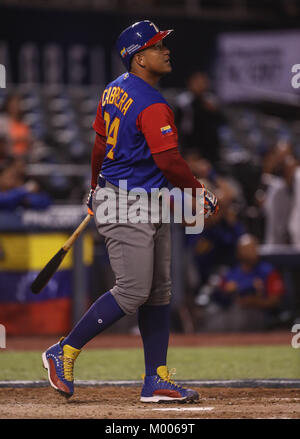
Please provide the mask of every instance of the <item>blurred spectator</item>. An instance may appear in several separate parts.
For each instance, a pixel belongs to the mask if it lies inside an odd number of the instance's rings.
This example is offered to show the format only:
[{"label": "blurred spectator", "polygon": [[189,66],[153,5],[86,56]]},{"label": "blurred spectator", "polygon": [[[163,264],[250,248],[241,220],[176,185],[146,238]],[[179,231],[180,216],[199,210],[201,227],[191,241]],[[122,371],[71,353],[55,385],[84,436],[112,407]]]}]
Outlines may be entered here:
[{"label": "blurred spectator", "polygon": [[[200,178],[207,188],[213,191],[218,197],[220,208],[218,214],[206,220],[204,229],[201,234],[191,234],[185,235],[186,248],[190,256],[190,262],[193,266],[196,273],[197,281],[191,282],[195,286],[191,289],[198,291],[206,287],[209,282],[211,276],[215,274],[221,266],[229,266],[235,264],[235,253],[237,241],[241,235],[245,233],[244,227],[238,218],[239,206],[239,189],[228,179],[220,176],[210,169],[211,165],[207,161],[200,159],[198,165],[195,165],[194,171],[198,168],[199,173],[196,172],[197,177],[202,172],[203,178]],[[205,179],[205,175],[212,178]]]},{"label": "blurred spectator", "polygon": [[209,160],[201,157],[201,153],[195,149],[187,149],[183,155],[185,160],[190,167],[193,174],[199,179],[217,195],[219,200],[221,199],[227,203],[232,201],[236,201],[240,203],[244,203],[242,192],[242,189],[238,181],[227,176],[221,176]]},{"label": "blurred spectator", "polygon": [[258,250],[258,241],[253,235],[245,234],[239,238],[237,246],[237,254],[238,262],[223,278],[219,286],[215,290],[211,297],[213,304],[217,305],[217,309],[212,307],[215,318],[209,313],[211,321],[207,322],[210,329],[217,330],[260,330],[269,328],[276,323],[280,310],[284,293],[284,285],[280,274],[270,263],[260,260]]},{"label": "blurred spectator", "polygon": [[21,159],[8,159],[5,165],[0,168],[0,210],[14,210],[19,207],[38,209],[43,209],[48,207],[52,203],[49,197],[46,193],[40,192],[38,183],[32,180],[25,182],[24,162]]},{"label": "blurred spectator", "polygon": [[25,155],[29,152],[32,140],[31,136],[31,132],[29,128],[22,120],[21,102],[20,97],[16,94],[10,94],[5,101],[3,111],[1,115],[0,122],[0,132],[6,134],[9,140],[11,152],[12,155],[16,157]]},{"label": "blurred spectator", "polygon": [[200,235],[186,235],[186,244],[188,248],[192,253],[192,259],[195,267],[200,278],[198,282],[202,285],[207,283],[211,274],[215,272],[219,266],[228,265],[232,265],[235,261],[235,249],[238,238],[245,232],[244,227],[238,219],[236,207],[232,204],[224,205],[220,204],[220,212],[215,218],[211,218]]},{"label": "blurred spectator", "polygon": [[256,193],[256,199],[257,203],[262,209],[265,216],[265,233],[264,242],[267,244],[300,244],[300,169],[298,160],[295,158],[290,144],[283,142],[279,142],[279,144],[267,154],[264,160],[263,169],[260,186]]},{"label": "blurred spectator", "polygon": [[291,243],[295,245],[300,245],[300,168],[298,160],[294,156],[288,155],[285,160],[283,170],[283,176],[287,185],[290,194],[290,209],[287,213],[289,214],[288,230]]},{"label": "blurred spectator", "polygon": [[[291,206],[290,192],[286,183],[283,177],[283,167],[286,157],[292,153],[291,144],[280,141],[277,145],[266,153],[263,161],[260,185],[255,194],[255,199],[256,203],[260,208],[265,221],[264,230],[264,244],[283,244],[288,243],[288,226],[289,214]],[[288,214],[282,215],[284,211]]]},{"label": "blurred spectator", "polygon": [[[235,256],[236,244],[240,236],[245,233],[244,227],[238,217],[239,207],[238,203],[239,195],[239,188],[234,185],[229,179],[221,177],[214,171],[212,171],[210,163],[204,159],[199,159],[194,154],[194,168],[195,174],[199,177],[204,176],[200,179],[205,185],[209,189],[216,193],[219,199],[220,209],[217,215],[205,220],[205,227],[201,234],[184,234],[185,247],[184,250],[184,264],[186,293],[182,304],[179,310],[182,325],[185,332],[196,331],[199,321],[199,312],[202,313],[202,307],[208,303],[210,294],[213,290],[215,284],[226,267],[231,266],[236,262]],[[186,324],[186,317],[183,316],[188,316],[189,324],[188,328]],[[190,159],[193,155],[188,155]],[[201,310],[197,305],[201,305]]]},{"label": "blurred spectator", "polygon": [[197,178],[209,180],[213,183],[217,175],[215,170],[210,161],[202,157],[199,150],[190,148],[183,151],[182,155],[190,167],[192,172]]},{"label": "blurred spectator", "polygon": [[201,156],[211,161],[213,165],[216,165],[219,159],[219,154],[220,144],[218,134],[218,128],[224,122],[224,118],[216,103],[215,99],[209,91],[210,85],[210,81],[207,75],[201,72],[195,72],[189,78],[187,84],[187,90],[178,96],[175,103],[175,120],[179,135],[179,144],[183,153],[188,148],[193,148],[198,150],[201,154]]},{"label": "blurred spectator", "polygon": [[2,168],[5,164],[6,163],[8,158],[9,158],[9,146],[7,136],[3,133],[0,132],[0,168]]}]

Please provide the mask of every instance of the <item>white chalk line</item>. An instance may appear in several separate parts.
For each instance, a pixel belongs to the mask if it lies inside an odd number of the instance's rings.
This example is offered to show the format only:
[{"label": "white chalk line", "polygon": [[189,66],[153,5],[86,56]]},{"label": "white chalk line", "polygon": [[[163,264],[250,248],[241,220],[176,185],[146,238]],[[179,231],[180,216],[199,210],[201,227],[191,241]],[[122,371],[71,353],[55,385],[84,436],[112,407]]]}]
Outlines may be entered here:
[{"label": "white chalk line", "polygon": [[[242,388],[248,387],[253,388],[265,387],[272,388],[300,388],[300,379],[295,379],[247,379],[243,380],[177,380],[178,384],[183,385],[205,387],[219,387]],[[135,380],[75,380],[74,384],[78,386],[106,386],[104,385],[113,386],[141,386],[143,382]],[[50,383],[46,380],[0,380],[0,387],[47,387]]]},{"label": "white chalk line", "polygon": [[152,411],[183,411],[209,411],[214,410],[214,407],[192,407],[190,408],[153,408]]}]

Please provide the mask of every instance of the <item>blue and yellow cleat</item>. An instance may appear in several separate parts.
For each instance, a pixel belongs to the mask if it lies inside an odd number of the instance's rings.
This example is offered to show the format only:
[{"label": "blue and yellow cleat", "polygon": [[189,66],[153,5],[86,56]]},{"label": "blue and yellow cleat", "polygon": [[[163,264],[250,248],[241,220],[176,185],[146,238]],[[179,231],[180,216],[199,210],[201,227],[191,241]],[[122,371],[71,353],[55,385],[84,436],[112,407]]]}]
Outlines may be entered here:
[{"label": "blue and yellow cleat", "polygon": [[199,396],[197,392],[193,390],[184,388],[175,384],[171,379],[171,375],[175,373],[173,371],[169,372],[167,366],[161,366],[157,368],[157,375],[151,376],[144,376],[144,384],[142,389],[140,401],[143,402],[157,403],[166,402],[178,402],[182,403],[189,402],[194,402],[198,400]]},{"label": "blue and yellow cleat", "polygon": [[43,364],[44,368],[48,370],[48,378],[50,383],[53,388],[68,398],[72,396],[74,392],[73,377],[74,362],[81,351],[68,345],[60,346],[64,338],[61,338],[59,342],[55,344],[45,351],[42,355]]}]

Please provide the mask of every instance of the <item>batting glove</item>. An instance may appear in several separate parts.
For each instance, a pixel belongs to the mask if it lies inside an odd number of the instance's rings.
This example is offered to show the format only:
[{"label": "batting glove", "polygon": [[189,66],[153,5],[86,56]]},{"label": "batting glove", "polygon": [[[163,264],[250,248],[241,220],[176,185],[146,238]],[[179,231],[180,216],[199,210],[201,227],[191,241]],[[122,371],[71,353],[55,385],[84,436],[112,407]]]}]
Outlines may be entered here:
[{"label": "batting glove", "polygon": [[211,192],[205,188],[204,197],[204,217],[207,218],[212,215],[216,214],[218,212],[219,208],[217,197]]},{"label": "batting glove", "polygon": [[88,197],[86,203],[86,204],[88,208],[88,212],[90,215],[94,215],[92,208],[92,203],[93,199],[94,189],[91,188],[89,192]]}]

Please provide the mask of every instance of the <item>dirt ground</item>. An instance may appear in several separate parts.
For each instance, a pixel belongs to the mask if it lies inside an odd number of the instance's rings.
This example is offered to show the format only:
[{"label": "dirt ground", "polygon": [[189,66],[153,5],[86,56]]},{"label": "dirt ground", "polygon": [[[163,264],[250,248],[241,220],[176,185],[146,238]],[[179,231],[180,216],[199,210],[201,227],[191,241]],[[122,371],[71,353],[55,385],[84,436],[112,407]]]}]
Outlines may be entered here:
[{"label": "dirt ground", "polygon": [[103,387],[78,387],[75,391],[73,397],[67,400],[51,388],[0,388],[0,419],[17,419],[102,419],[220,419],[241,419],[245,418],[252,419],[271,419],[300,418],[300,389],[256,389],[248,388],[242,389],[230,388],[196,388],[200,393],[200,402],[188,404],[148,404],[139,402],[140,388],[134,387],[124,387],[107,386]]},{"label": "dirt ground", "polygon": [[[74,395],[71,399],[67,400],[50,387],[32,388],[0,388],[0,419],[142,419],[252,419],[289,418],[300,419],[300,389],[281,388],[277,389],[265,388],[214,388],[210,387],[196,388],[201,396],[199,402],[190,404],[147,404],[139,402],[140,392],[140,387],[130,387],[103,386],[99,387],[77,387]],[[170,338],[170,346],[222,346],[291,344],[291,333],[287,331],[265,333],[219,334],[172,334]],[[142,348],[141,336],[107,334],[95,338],[85,347],[92,349],[100,348],[135,347]],[[58,337],[7,337],[7,350],[42,350],[57,342]]]}]

